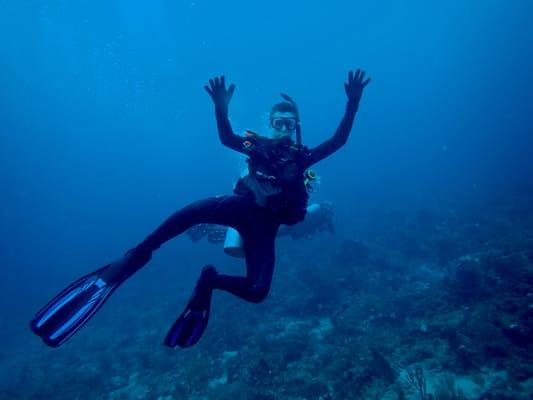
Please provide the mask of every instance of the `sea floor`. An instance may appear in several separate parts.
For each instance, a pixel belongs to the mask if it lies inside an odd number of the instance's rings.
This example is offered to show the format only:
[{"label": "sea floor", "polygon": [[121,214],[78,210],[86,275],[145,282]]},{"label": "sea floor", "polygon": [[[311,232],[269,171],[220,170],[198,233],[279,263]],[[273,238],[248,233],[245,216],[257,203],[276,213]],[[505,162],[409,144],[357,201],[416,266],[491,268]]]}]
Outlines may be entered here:
[{"label": "sea floor", "polygon": [[117,399],[248,399],[252,400],[347,399],[533,399],[533,219],[528,198],[519,197],[502,202],[464,205],[433,210],[424,208],[411,213],[389,212],[377,217],[373,228],[351,234],[296,241],[280,240],[275,280],[269,298],[262,304],[247,304],[225,293],[215,293],[210,326],[199,344],[186,350],[165,348],[162,343],[167,330],[181,311],[191,288],[182,287],[181,307],[145,293],[158,293],[155,283],[142,294],[139,281],[117,293],[88,325],[61,348],[49,349],[28,331],[26,319],[19,315],[19,334],[3,343],[0,361],[0,399]]}]

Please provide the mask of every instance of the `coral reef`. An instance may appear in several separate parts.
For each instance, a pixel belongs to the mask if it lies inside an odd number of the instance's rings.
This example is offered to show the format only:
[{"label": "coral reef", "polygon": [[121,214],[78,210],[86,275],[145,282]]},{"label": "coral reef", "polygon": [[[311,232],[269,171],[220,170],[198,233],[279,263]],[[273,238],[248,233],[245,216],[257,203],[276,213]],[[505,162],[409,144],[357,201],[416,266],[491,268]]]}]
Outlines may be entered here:
[{"label": "coral reef", "polygon": [[[196,347],[183,351],[170,350],[159,344],[176,311],[169,303],[147,307],[142,294],[131,291],[128,302],[116,301],[82,332],[59,351],[50,351],[34,340],[23,348],[5,349],[2,354],[0,392],[2,398],[107,399],[230,399],[271,400],[389,399],[454,400],[531,399],[533,390],[533,224],[531,213],[502,204],[492,203],[432,210],[428,208],[412,213],[384,213],[368,232],[359,232],[357,238],[334,238],[329,250],[316,254],[314,241],[282,243],[275,282],[269,298],[263,304],[251,305],[225,294],[216,294],[210,325],[202,341]],[[142,315],[133,304],[144,305]]]}]

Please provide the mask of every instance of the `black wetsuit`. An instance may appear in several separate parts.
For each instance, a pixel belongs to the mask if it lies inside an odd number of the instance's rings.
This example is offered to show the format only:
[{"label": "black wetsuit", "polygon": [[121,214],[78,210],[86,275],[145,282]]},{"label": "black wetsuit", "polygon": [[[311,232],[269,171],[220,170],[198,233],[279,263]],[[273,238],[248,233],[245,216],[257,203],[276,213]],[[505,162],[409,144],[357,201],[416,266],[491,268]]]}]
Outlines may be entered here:
[{"label": "black wetsuit", "polygon": [[348,102],[344,116],[334,136],[317,147],[310,149],[296,145],[288,139],[270,139],[254,135],[243,137],[237,135],[233,132],[226,112],[216,110],[217,127],[222,144],[248,156],[249,174],[240,180],[233,195],[218,196],[194,202],[175,213],[141,243],[137,246],[138,250],[151,253],[167,241],[199,223],[209,223],[229,226],[234,228],[242,235],[247,271],[246,277],[229,276],[218,273],[212,283],[213,288],[227,291],[250,302],[261,302],[268,294],[272,279],[275,260],[275,238],[280,224],[293,224],[304,219],[308,198],[304,182],[304,173],[307,168],[330,155],[346,143],[357,111],[357,104]]}]

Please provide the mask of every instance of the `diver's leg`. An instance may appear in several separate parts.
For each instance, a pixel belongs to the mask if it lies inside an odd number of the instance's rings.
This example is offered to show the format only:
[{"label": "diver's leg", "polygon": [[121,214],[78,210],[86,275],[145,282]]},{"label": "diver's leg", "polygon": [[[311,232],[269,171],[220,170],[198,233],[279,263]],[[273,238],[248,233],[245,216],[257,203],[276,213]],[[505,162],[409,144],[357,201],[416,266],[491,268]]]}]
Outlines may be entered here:
[{"label": "diver's leg", "polygon": [[247,271],[246,277],[231,276],[219,274],[213,278],[213,287],[216,289],[224,290],[250,302],[259,303],[265,299],[269,292],[273,274],[275,262],[275,237],[279,225],[265,221],[265,223],[243,231],[243,240]]},{"label": "diver's leg", "polygon": [[230,196],[221,196],[213,197],[192,203],[176,212],[171,216],[141,243],[135,248],[145,252],[151,252],[157,249],[164,243],[182,233],[196,224],[205,223],[230,226],[238,230],[241,229],[243,221],[246,221],[248,212],[251,206],[251,201],[241,196],[232,195]]},{"label": "diver's leg", "polygon": [[[132,274],[146,264],[151,257],[152,252],[169,240],[177,236],[193,226],[200,223],[207,223],[231,226],[238,230],[241,229],[242,221],[247,220],[246,215],[247,211],[250,207],[246,198],[240,196],[233,195],[229,196],[221,196],[213,197],[194,202],[177,211],[172,215],[143,241],[138,245],[127,253],[133,261],[121,262],[114,262],[105,272],[107,279],[113,279],[117,276],[121,277],[127,274]],[[138,262],[135,260],[143,260],[143,262]]]},{"label": "diver's leg", "polygon": [[243,238],[247,267],[247,277],[230,276],[218,274],[215,268],[210,265],[204,267],[191,297],[185,309],[170,329],[164,341],[166,345],[172,347],[179,346],[184,348],[189,347],[197,343],[207,327],[210,311],[211,296],[214,289],[224,290],[248,301],[258,303],[265,299],[270,289],[274,266],[274,241],[278,225],[269,222],[255,219],[253,223],[247,224],[243,230]]},{"label": "diver's leg", "polygon": [[246,217],[247,201],[237,196],[223,196],[200,201],[192,204],[179,211],[172,216],[141,244],[127,252],[125,256],[77,280],[57,295],[35,315],[30,324],[33,331],[42,338],[45,343],[53,347],[59,346],[80,329],[104,303],[117,287],[146,264],[150,260],[152,251],[168,240],[177,235],[196,223],[206,222],[231,225],[237,229],[241,226],[239,221]]}]

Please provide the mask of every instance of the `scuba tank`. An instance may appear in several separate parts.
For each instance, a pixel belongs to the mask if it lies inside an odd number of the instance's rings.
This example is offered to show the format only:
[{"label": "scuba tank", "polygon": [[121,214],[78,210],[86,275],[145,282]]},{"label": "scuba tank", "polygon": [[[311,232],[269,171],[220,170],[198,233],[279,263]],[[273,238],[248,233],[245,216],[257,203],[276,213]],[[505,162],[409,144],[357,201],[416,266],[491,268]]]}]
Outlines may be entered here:
[{"label": "scuba tank", "polygon": [[228,227],[226,233],[224,245],[224,252],[229,255],[235,257],[244,258],[244,253],[242,237],[240,235],[234,228]]}]

